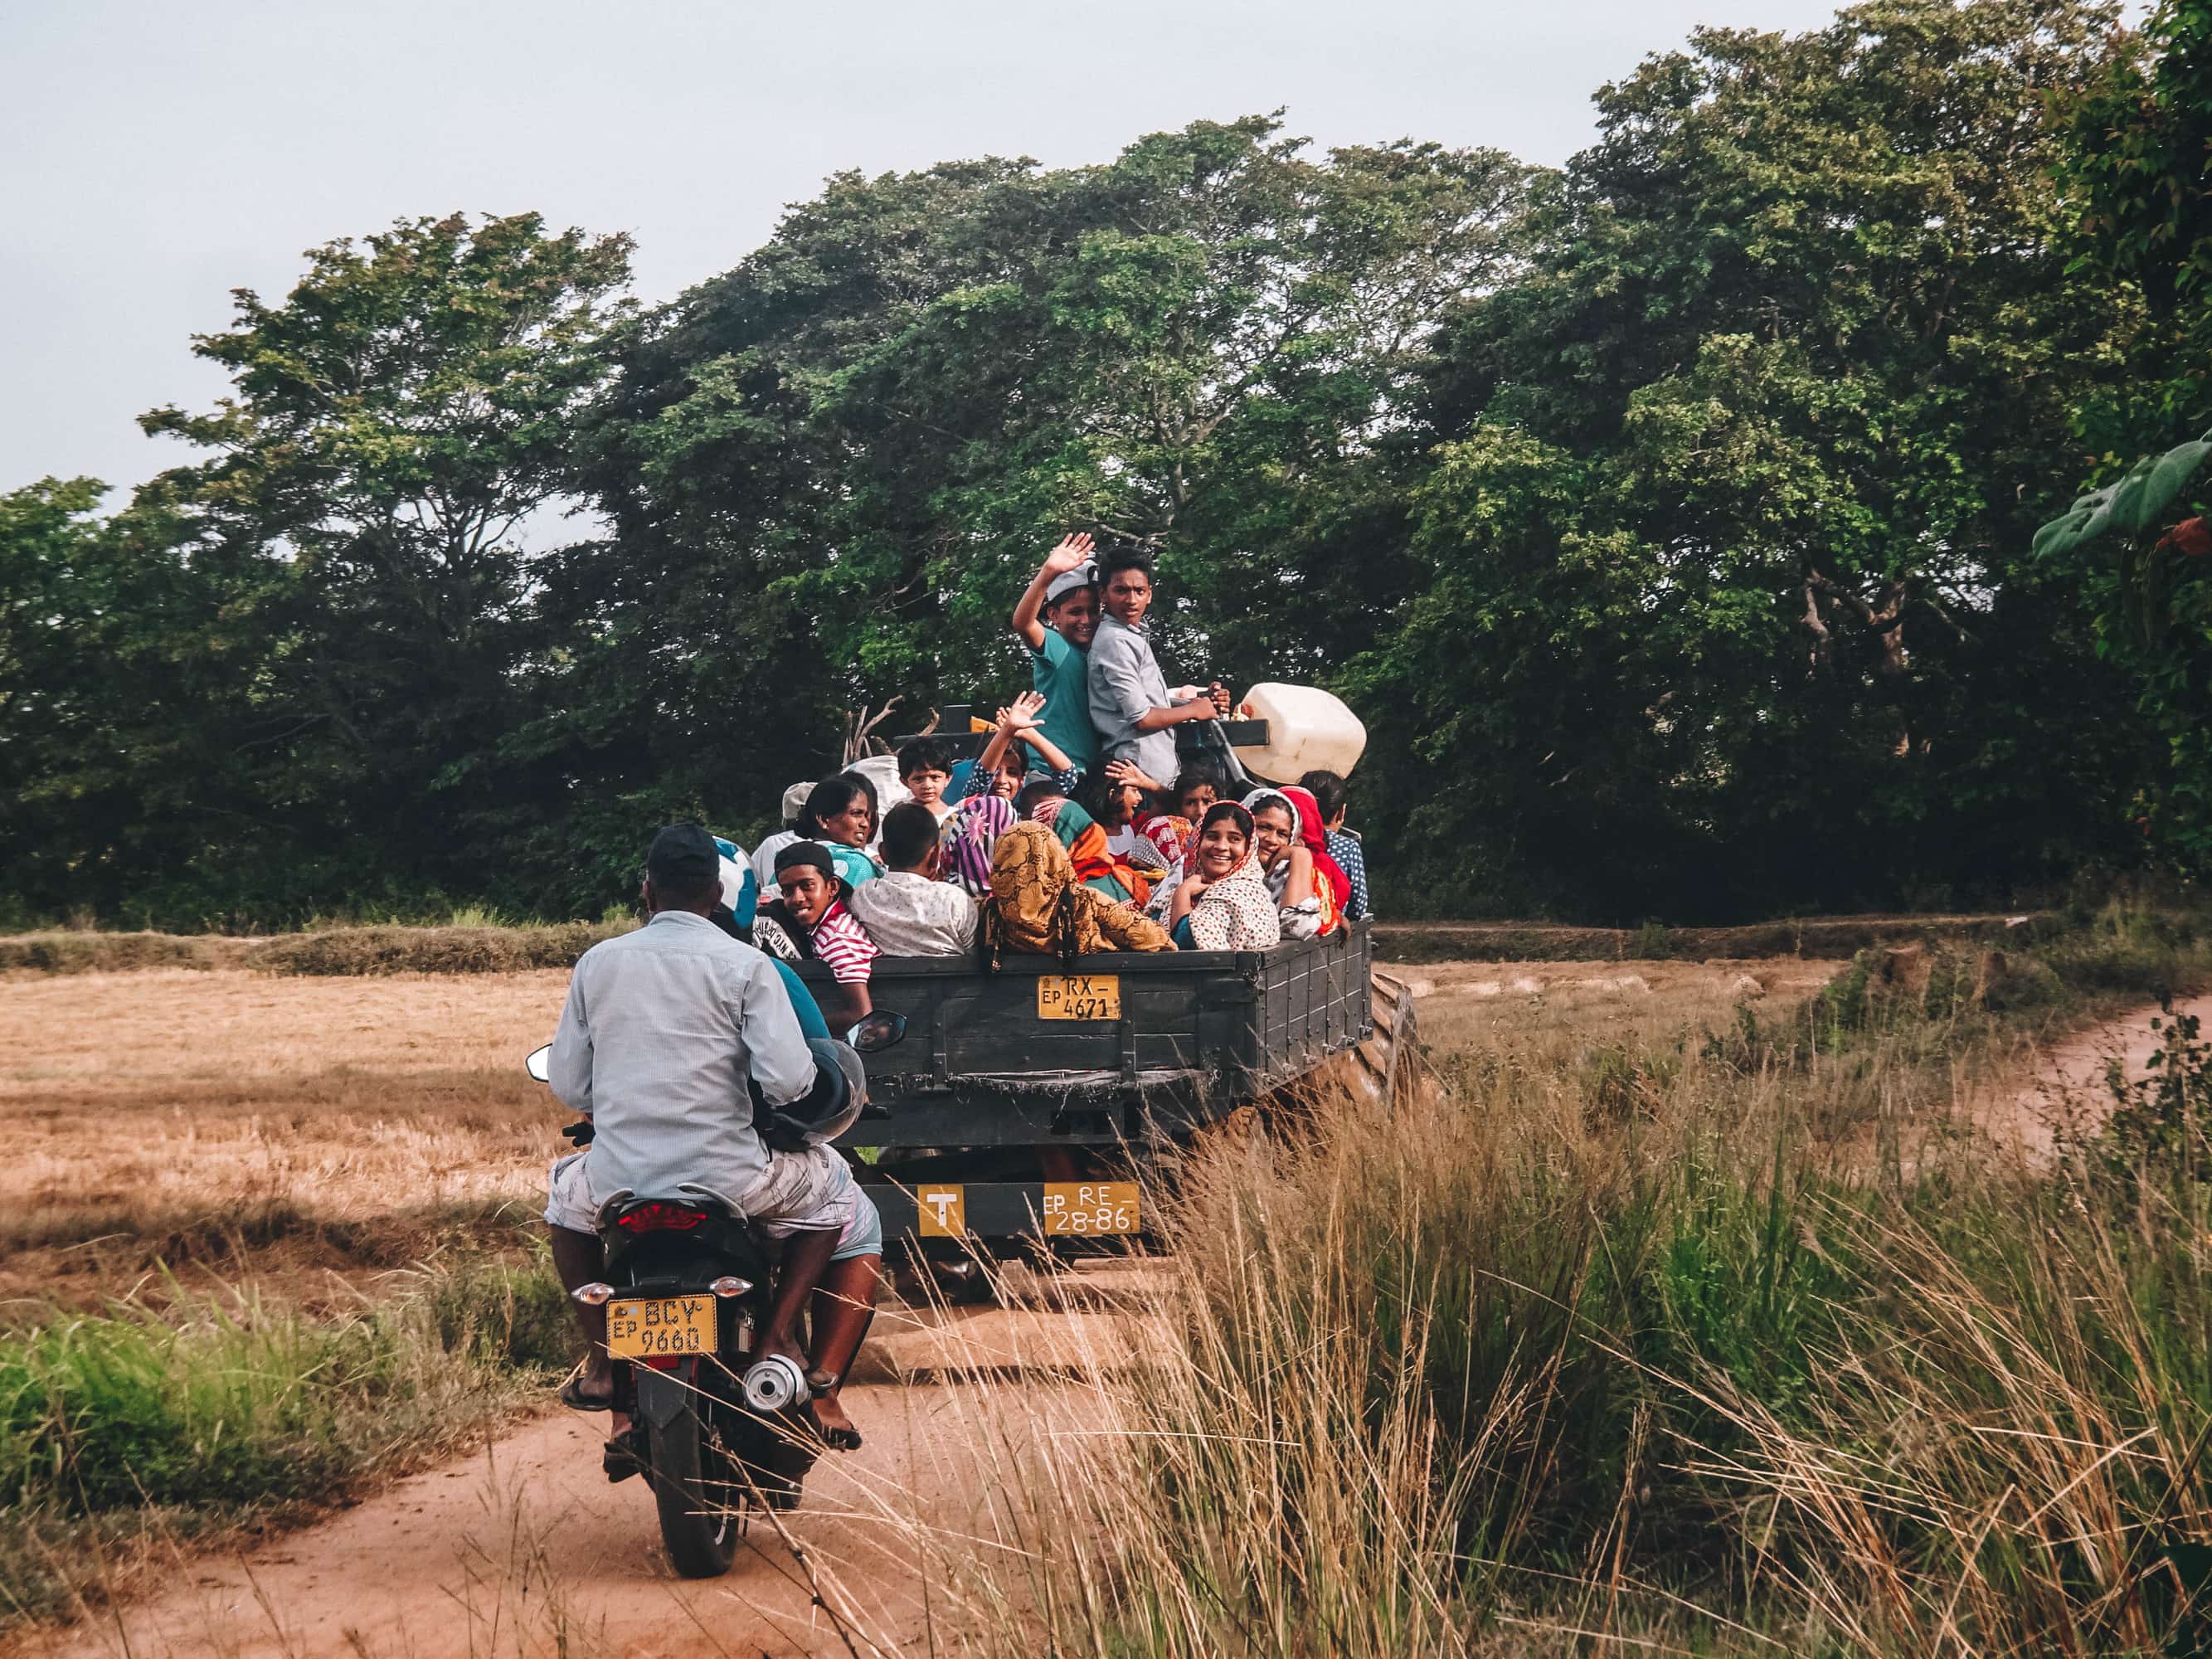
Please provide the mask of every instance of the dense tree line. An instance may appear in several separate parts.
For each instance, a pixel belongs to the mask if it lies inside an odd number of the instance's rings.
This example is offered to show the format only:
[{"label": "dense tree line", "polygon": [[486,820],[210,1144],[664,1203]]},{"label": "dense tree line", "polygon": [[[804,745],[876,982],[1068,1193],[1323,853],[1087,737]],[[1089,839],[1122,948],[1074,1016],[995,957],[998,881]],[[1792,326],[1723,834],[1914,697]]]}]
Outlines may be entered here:
[{"label": "dense tree line", "polygon": [[[2154,89],[2203,54],[2203,8],[2169,0],[2139,35],[2079,0],[1875,0],[1803,36],[1707,29],[1597,94],[1598,141],[1560,171],[1414,141],[1317,153],[1263,117],[1144,137],[1107,165],[1057,170],[996,158],[830,183],[737,267],[655,311],[629,305],[625,240],[550,231],[537,217],[421,220],[322,249],[280,306],[241,292],[233,327],[198,343],[234,381],[215,411],[145,416],[198,455],[105,514],[97,483],[49,480],[0,497],[0,855],[15,911],[190,925],[465,899],[544,914],[593,912],[628,894],[643,831],[677,812],[757,830],[786,782],[831,769],[848,710],[1001,699],[1026,679],[1004,618],[1044,547],[1069,526],[1157,554],[1170,676],[1314,680],[1342,690],[1371,728],[1356,805],[1394,908],[1711,919],[1776,908],[1994,900],[2168,848],[2144,801],[2171,798],[2197,739],[2142,702],[2149,669],[2100,623],[2110,562],[2036,558],[2033,535],[2086,481],[2205,420],[2205,109],[2185,87],[2162,128]],[[2171,188],[2154,202],[2114,155],[2160,145]]]}]

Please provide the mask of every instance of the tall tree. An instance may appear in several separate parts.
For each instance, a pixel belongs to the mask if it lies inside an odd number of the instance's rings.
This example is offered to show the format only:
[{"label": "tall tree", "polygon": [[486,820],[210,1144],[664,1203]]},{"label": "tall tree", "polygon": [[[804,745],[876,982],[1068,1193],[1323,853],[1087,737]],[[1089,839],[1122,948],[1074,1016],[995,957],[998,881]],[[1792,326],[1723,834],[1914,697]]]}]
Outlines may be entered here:
[{"label": "tall tree", "polygon": [[[598,631],[575,672],[597,752],[611,769],[607,793],[643,786],[635,735],[669,714],[660,762],[694,768],[710,797],[760,802],[790,776],[828,764],[834,710],[899,691],[915,704],[1005,693],[1024,673],[1004,621],[1042,549],[1072,524],[1155,551],[1178,606],[1164,609],[1167,654],[1231,675],[1317,675],[1366,636],[1407,574],[1391,468],[1406,464],[1407,406],[1434,321],[1451,296],[1498,281],[1507,269],[1501,238],[1526,172],[1499,154],[1408,143],[1315,155],[1266,117],[1144,138],[1109,165],[1055,172],[996,159],[878,179],[842,176],[735,270],[687,295],[637,337],[599,433],[594,492],[615,528],[611,549],[562,562],[554,602]],[[777,708],[767,727],[733,710]]]},{"label": "tall tree", "polygon": [[162,474],[140,498],[179,521],[196,561],[253,562],[267,573],[268,702],[289,724],[266,780],[271,800],[312,799],[325,835],[349,847],[355,886],[500,892],[501,871],[486,854],[556,791],[550,780],[522,787],[495,763],[498,737],[525,720],[520,672],[544,641],[528,605],[534,577],[526,540],[572,497],[572,445],[580,414],[609,374],[608,337],[627,313],[628,238],[547,233],[537,215],[471,221],[462,215],[400,222],[387,232],[311,251],[307,274],[279,306],[240,289],[232,329],[197,340],[196,352],[230,371],[235,392],[207,414],[156,410],[142,424],[213,453],[209,459]]},{"label": "tall tree", "polygon": [[2096,668],[2071,605],[2021,555],[2075,450],[2064,419],[2112,323],[2110,293],[2065,270],[2044,102],[2095,70],[2113,15],[2108,6],[2016,0],[1875,0],[1806,35],[1707,30],[1599,94],[1600,137],[1528,214],[1528,276],[1467,304],[1436,379],[1435,420],[1449,443],[1423,495],[1420,546],[1439,583],[1361,672],[1392,753],[1447,758],[1446,732],[1474,718],[1492,747],[1459,816],[1407,803],[1438,835],[1502,837],[1526,853],[1533,893],[1595,890],[1607,906],[1708,911],[1799,898],[1844,903],[2047,878],[2081,847],[2131,757],[2101,730],[2118,688]]}]

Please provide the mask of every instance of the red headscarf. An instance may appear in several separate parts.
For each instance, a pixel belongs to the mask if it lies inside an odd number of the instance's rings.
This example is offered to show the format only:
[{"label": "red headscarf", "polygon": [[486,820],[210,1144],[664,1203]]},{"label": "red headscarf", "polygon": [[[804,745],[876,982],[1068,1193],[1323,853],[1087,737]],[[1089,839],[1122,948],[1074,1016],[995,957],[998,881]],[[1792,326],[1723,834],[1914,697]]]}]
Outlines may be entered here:
[{"label": "red headscarf", "polygon": [[1281,788],[1277,792],[1291,802],[1297,819],[1298,838],[1312,856],[1316,875],[1328,882],[1335,897],[1339,914],[1350,898],[1351,884],[1347,875],[1327,852],[1323,822],[1316,797],[1303,787],[1292,786]]}]

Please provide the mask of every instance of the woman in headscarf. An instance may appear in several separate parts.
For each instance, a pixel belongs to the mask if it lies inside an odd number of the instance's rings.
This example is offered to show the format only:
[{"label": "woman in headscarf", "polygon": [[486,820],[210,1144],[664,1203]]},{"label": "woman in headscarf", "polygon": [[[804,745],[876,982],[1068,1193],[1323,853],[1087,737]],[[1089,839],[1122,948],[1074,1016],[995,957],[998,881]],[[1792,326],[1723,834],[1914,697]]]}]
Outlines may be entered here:
[{"label": "woman in headscarf", "polygon": [[977,898],[989,897],[994,848],[1000,836],[1018,821],[1012,801],[996,794],[968,797],[960,802],[946,833],[948,878]]},{"label": "woman in headscarf", "polygon": [[1072,967],[1079,957],[1116,951],[1162,951],[1174,948],[1165,929],[1079,881],[1067,852],[1050,829],[1032,821],[1016,823],[998,837],[994,851],[989,898],[985,908],[986,927],[994,948],[1019,954],[1055,954]]},{"label": "woman in headscarf", "polygon": [[1261,872],[1255,850],[1253,817],[1236,803],[1218,803],[1206,812],[1194,848],[1195,871],[1176,888],[1170,914],[1174,938],[1179,947],[1194,950],[1262,950],[1279,942],[1278,907]]},{"label": "woman in headscarf", "polygon": [[1284,790],[1261,787],[1249,793],[1243,803],[1253,818],[1255,854],[1267,886],[1278,907],[1282,938],[1288,939],[1308,939],[1325,935],[1334,928],[1339,920],[1338,902],[1333,887],[1318,872],[1314,856],[1300,838],[1297,805]]},{"label": "woman in headscarf", "polygon": [[1291,802],[1298,816],[1297,838],[1311,854],[1318,879],[1326,882],[1333,892],[1337,913],[1341,916],[1351,897],[1351,878],[1328,849],[1327,821],[1319,806],[1318,797],[1302,786],[1285,786],[1279,793]]}]

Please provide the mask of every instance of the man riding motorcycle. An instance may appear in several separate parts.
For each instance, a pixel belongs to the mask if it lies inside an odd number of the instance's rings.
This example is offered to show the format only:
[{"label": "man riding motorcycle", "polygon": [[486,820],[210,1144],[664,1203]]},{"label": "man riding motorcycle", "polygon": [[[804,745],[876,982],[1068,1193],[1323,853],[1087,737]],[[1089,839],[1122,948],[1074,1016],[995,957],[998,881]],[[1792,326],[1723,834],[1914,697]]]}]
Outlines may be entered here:
[{"label": "man riding motorcycle", "polygon": [[[871,1322],[883,1247],[880,1217],[835,1149],[798,1133],[849,1085],[805,1038],[789,994],[768,957],[725,933],[708,916],[720,901],[719,848],[702,827],[679,823],[659,830],[647,853],[644,898],[650,917],[645,927],[594,946],[578,961],[550,1058],[549,1082],[559,1099],[593,1124],[591,1145],[554,1162],[546,1216],[555,1267],[569,1292],[596,1281],[605,1270],[598,1212],[616,1194],[675,1198],[686,1182],[722,1195],[763,1235],[787,1242],[759,1352],[799,1363],[816,1397],[807,1409],[826,1446],[857,1449],[861,1436],[843,1411],[837,1391]],[[612,1380],[605,1307],[574,1301],[588,1346],[584,1370],[562,1388],[562,1402],[581,1410],[612,1410]],[[616,1414],[603,1462],[611,1480],[640,1471],[626,1417]],[[802,1351],[796,1332],[811,1296],[811,1346]]]}]

